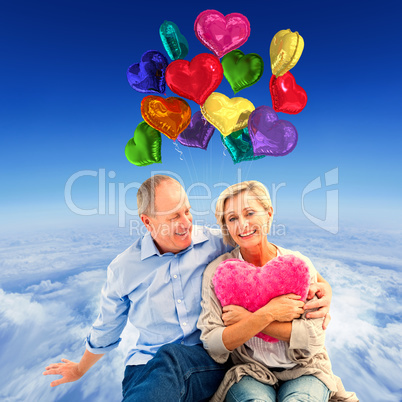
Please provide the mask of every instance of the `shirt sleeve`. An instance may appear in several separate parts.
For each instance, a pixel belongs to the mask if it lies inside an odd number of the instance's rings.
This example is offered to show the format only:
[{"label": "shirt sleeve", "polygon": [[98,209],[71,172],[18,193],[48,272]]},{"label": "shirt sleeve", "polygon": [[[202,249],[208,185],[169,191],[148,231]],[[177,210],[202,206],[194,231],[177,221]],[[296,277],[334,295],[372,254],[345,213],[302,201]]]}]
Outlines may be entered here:
[{"label": "shirt sleeve", "polygon": [[122,297],[119,293],[118,279],[109,265],[107,272],[107,280],[101,291],[101,295],[100,312],[89,333],[86,339],[86,349],[90,352],[96,354],[102,354],[111,350],[117,347],[121,340],[120,336],[127,322],[130,300],[126,295]]},{"label": "shirt sleeve", "polygon": [[204,272],[202,290],[201,312],[197,326],[201,333],[201,337],[200,338],[204,347],[212,358],[218,363],[225,363],[229,358],[231,351],[228,350],[223,343],[222,336],[225,326],[222,320],[222,308],[220,303],[214,292],[212,278],[219,263],[225,260],[223,255],[216,260],[210,263]]},{"label": "shirt sleeve", "polygon": [[[322,327],[322,325],[324,318],[307,319],[306,317],[307,311],[300,318],[292,321],[292,327],[289,346],[289,350],[294,350],[299,349],[303,351],[303,355],[306,357],[312,356],[318,353],[324,348],[325,338],[325,332]],[[297,256],[305,261],[309,268],[310,274],[310,283],[317,283],[317,271],[309,258],[297,252]],[[316,295],[313,299],[317,299]],[[309,310],[310,312],[315,310]]]}]

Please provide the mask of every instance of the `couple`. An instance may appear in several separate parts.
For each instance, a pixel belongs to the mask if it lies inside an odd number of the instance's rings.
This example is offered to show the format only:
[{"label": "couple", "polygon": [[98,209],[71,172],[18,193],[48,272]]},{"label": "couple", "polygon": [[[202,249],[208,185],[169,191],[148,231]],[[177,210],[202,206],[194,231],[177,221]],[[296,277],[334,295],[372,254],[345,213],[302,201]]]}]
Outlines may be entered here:
[{"label": "couple", "polygon": [[[328,313],[331,296],[331,287],[315,270],[309,259],[296,252],[284,249],[268,242],[266,237],[272,222],[272,208],[267,190],[261,183],[250,181],[231,186],[222,193],[216,205],[216,215],[222,230],[222,235],[205,227],[193,227],[189,202],[182,186],[170,176],[155,175],[142,184],[137,193],[138,214],[149,232],[111,262],[107,271],[107,280],[102,290],[100,313],[92,327],[86,341],[86,350],[79,363],[72,362],[66,359],[46,367],[45,375],[62,375],[51,386],[78,380],[107,352],[117,347],[121,339],[120,335],[128,321],[137,329],[139,335],[136,345],[128,352],[123,383],[123,401],[189,401],[248,401],[253,400],[278,401],[357,401],[356,394],[345,392],[339,378],[333,375],[330,362],[324,346],[323,330],[329,321]],[[229,258],[242,259],[260,267],[277,255],[296,254],[309,265],[311,280],[309,299],[316,293],[319,298],[305,305],[296,295],[283,295],[275,298],[253,314],[238,306],[227,306],[222,308],[214,292],[212,278],[218,263]],[[254,336],[261,331],[280,340],[276,343],[267,343]],[[319,310],[308,314],[312,319],[306,318],[306,308]]]}]

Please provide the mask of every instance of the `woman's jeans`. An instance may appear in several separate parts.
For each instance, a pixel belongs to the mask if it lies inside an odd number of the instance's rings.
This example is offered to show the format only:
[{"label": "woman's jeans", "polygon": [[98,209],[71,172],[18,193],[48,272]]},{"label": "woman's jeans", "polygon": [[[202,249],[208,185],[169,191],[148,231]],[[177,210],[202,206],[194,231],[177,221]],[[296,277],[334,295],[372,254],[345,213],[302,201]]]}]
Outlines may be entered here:
[{"label": "woman's jeans", "polygon": [[284,382],[280,382],[279,390],[275,390],[273,386],[262,383],[249,376],[244,377],[230,388],[226,397],[226,402],[249,402],[253,401],[266,402],[292,402],[299,402],[303,401],[320,402],[328,401],[330,393],[329,389],[317,378],[310,375],[306,375],[295,379]]},{"label": "woman's jeans", "polygon": [[160,348],[155,356],[146,365],[126,366],[123,384],[123,401],[128,402],[136,401],[141,402],[180,402],[185,401],[189,402],[208,401],[216,391],[230,365],[220,365],[211,358],[201,345],[189,346],[174,344],[168,344]]}]

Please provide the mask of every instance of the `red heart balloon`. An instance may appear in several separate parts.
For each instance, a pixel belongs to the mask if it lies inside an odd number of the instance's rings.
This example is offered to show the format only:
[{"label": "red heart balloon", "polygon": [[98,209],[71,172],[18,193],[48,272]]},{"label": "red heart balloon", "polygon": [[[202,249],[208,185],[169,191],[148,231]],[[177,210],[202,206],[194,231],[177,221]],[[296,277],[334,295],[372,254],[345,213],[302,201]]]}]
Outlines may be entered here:
[{"label": "red heart balloon", "polygon": [[277,112],[281,112],[289,114],[296,114],[302,111],[306,105],[307,101],[307,95],[305,91],[301,86],[297,85],[294,77],[289,71],[283,75],[279,77],[272,75],[269,86],[273,105],[273,109]]},{"label": "red heart balloon", "polygon": [[[215,272],[213,279],[214,289],[217,297],[220,301],[222,306],[231,305],[236,305],[241,306],[252,312],[254,312],[265,305],[274,297],[286,294],[292,293],[300,295],[302,300],[306,298],[310,282],[309,266],[303,260],[293,255],[289,254],[287,255],[279,256],[271,260],[262,267],[257,267],[245,261],[241,261],[237,259],[229,259],[219,264]],[[268,342],[277,342],[278,340],[260,332],[256,336]]]},{"label": "red heart balloon", "polygon": [[141,114],[146,123],[171,139],[175,140],[180,133],[190,124],[191,118],[191,111],[190,107],[186,101],[180,98],[172,97],[165,99],[159,96],[150,95],[145,97],[144,97],[141,103]]},{"label": "red heart balloon", "polygon": [[165,77],[168,87],[175,93],[181,96],[194,101],[200,105],[204,104],[209,95],[218,87],[222,80],[223,76],[223,69],[219,60],[216,56],[209,54],[202,53],[194,57],[191,62],[184,60],[176,60],[169,64],[166,70]]}]

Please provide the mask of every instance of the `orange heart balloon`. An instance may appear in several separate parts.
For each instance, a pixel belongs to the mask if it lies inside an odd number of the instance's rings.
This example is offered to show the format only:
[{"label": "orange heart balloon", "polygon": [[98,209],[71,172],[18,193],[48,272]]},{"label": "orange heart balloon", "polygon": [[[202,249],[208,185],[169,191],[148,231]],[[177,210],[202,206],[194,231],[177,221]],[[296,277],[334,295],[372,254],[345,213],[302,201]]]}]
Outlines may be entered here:
[{"label": "orange heart balloon", "polygon": [[181,132],[185,130],[190,123],[191,119],[191,108],[185,100],[175,97],[170,97],[166,99],[159,96],[150,95],[145,97],[144,97],[141,103],[141,113],[143,118],[149,125],[165,135],[170,139],[175,140]]}]

